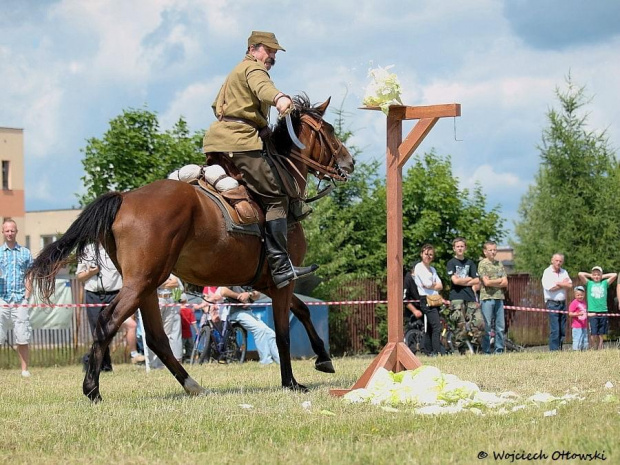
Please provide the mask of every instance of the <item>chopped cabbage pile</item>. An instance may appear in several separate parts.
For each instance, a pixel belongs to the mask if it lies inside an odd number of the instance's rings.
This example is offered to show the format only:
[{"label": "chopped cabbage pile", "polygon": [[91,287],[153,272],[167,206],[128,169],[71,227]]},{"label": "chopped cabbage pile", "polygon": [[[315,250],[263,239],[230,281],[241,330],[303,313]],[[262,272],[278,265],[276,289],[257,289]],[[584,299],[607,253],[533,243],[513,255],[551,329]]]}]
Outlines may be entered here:
[{"label": "chopped cabbage pile", "polygon": [[394,66],[391,65],[384,68],[379,67],[369,70],[368,75],[371,79],[365,90],[365,95],[363,101],[363,105],[368,106],[379,106],[387,116],[389,106],[397,104],[402,105],[401,96],[401,86],[397,75],[388,71]]},{"label": "chopped cabbage pile", "polygon": [[[438,368],[430,366],[423,366],[416,369],[394,373],[381,368],[376,372],[365,388],[353,390],[345,395],[344,399],[352,403],[367,403],[387,407],[393,407],[404,404],[414,407],[416,413],[425,414],[454,413],[467,410],[477,414],[481,414],[490,409],[500,408],[499,413],[508,413],[507,404],[515,404],[519,398],[518,394],[511,392],[505,392],[498,395],[493,393],[481,391],[475,383],[461,380],[456,375],[442,374]],[[544,393],[538,393],[526,400],[529,406],[541,403],[556,402],[560,403],[580,398],[573,394],[568,394],[562,397],[557,397]],[[516,405],[509,410],[514,412],[526,407],[526,405]]]}]

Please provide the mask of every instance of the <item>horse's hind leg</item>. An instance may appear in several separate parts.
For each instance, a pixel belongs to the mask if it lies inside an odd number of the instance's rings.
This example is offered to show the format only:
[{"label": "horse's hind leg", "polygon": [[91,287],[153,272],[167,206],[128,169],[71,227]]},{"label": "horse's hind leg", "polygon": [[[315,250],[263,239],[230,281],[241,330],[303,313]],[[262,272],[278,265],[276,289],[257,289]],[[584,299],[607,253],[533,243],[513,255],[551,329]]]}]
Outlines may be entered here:
[{"label": "horse's hind leg", "polygon": [[171,349],[168,337],[165,332],[164,329],[156,293],[152,292],[145,296],[140,301],[140,308],[146,335],[146,341],[149,348],[154,352],[182,386],[187,393],[191,395],[203,395],[208,392],[194,380],[189,375],[178,360],[175,357]]},{"label": "horse's hind leg", "polygon": [[[132,313],[123,312],[122,308],[130,307],[132,303],[130,299],[126,298],[122,289],[116,297],[99,315],[93,338],[93,344],[90,352],[89,361],[83,383],[83,393],[93,402],[98,402],[102,400],[99,387],[99,379],[103,358],[106,350],[120,327],[125,318],[120,319],[119,315],[126,314],[128,316]],[[134,311],[137,306],[134,298]]]},{"label": "horse's hind leg", "polygon": [[315,369],[327,373],[336,373],[330,356],[325,347],[324,341],[319,336],[311,320],[311,317],[309,309],[306,304],[297,297],[298,296],[293,295],[291,310],[303,325],[307,333],[313,350],[317,356],[315,363]]}]

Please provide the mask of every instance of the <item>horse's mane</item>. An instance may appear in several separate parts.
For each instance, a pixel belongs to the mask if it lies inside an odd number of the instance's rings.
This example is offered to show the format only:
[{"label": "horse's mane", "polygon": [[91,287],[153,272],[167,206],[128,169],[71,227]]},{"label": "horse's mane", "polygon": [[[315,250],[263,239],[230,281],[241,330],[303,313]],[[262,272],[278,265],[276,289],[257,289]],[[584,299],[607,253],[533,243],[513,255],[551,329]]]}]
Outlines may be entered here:
[{"label": "horse's mane", "polygon": [[[305,93],[291,97],[295,108],[291,113],[291,119],[296,133],[298,133],[301,123],[301,116],[307,114],[316,119],[321,119],[322,115],[317,108],[318,105],[312,105],[307,95]],[[285,119],[281,117],[272,129],[271,139],[278,153],[285,154],[289,153],[292,143],[287,130]]]}]

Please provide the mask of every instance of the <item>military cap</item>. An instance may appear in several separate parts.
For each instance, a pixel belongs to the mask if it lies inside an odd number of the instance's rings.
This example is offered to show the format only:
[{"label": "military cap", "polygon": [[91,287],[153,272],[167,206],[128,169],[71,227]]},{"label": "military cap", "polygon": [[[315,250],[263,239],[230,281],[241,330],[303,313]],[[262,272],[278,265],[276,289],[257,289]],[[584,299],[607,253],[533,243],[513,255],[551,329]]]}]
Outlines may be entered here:
[{"label": "military cap", "polygon": [[285,49],[281,47],[274,33],[261,31],[253,31],[248,39],[248,49],[251,45],[262,44],[273,49],[285,51]]}]

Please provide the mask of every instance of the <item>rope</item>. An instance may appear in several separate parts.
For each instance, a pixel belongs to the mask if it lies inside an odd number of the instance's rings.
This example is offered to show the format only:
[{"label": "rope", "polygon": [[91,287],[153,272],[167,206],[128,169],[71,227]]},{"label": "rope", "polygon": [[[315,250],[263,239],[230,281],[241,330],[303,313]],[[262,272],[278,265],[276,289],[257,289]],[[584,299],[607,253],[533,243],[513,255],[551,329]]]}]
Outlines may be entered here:
[{"label": "rope", "polygon": [[[0,305],[0,307],[21,307],[25,306],[29,308],[63,308],[86,307],[106,307],[108,304],[85,304],[78,303],[74,304],[53,304],[49,305],[43,304],[29,304],[25,305],[17,304],[6,304]],[[351,300],[349,301],[332,301],[304,302],[308,306],[339,305],[387,304],[388,300]],[[567,311],[555,310],[531,307],[513,306],[505,305],[504,309],[510,310],[531,312],[548,313],[568,313]],[[213,303],[213,305],[219,305],[247,307],[258,307],[267,306],[271,304],[270,302],[256,302],[254,303]],[[589,312],[587,316],[601,316],[620,317],[620,313],[606,313],[608,312],[594,313]],[[162,306],[170,307],[187,306],[194,307],[199,304],[170,303],[161,305]],[[406,300],[402,303],[417,303],[420,301],[414,300]]]}]

